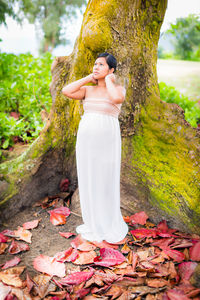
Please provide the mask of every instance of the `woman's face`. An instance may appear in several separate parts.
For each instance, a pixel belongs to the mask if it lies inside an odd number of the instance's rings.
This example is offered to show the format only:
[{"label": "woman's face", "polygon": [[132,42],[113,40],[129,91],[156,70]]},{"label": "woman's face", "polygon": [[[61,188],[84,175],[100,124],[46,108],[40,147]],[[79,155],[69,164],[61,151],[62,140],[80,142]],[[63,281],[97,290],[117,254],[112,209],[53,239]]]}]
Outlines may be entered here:
[{"label": "woman's face", "polygon": [[109,69],[109,67],[106,61],[105,57],[101,57],[97,58],[94,64],[93,71],[93,75],[95,79],[98,79],[105,78],[105,76],[113,72],[114,70],[114,68]]}]

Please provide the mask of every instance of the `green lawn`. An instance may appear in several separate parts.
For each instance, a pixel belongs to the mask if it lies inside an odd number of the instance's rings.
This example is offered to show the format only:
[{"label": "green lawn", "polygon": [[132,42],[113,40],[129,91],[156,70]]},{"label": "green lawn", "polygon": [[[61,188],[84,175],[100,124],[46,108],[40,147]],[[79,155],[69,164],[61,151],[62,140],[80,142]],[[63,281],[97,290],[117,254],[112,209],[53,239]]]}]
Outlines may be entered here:
[{"label": "green lawn", "polygon": [[177,60],[172,60],[158,59],[157,65],[158,81],[159,82],[163,81],[164,82],[169,85],[173,86],[177,89],[183,94],[187,96],[192,100],[200,100],[200,62],[189,61]]}]

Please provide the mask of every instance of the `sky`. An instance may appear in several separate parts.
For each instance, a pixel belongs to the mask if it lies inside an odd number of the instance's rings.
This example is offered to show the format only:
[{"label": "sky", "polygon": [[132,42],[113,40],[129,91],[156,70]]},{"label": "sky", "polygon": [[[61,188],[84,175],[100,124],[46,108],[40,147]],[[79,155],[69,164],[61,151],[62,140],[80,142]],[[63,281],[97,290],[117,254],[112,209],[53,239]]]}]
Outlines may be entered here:
[{"label": "sky", "polygon": [[[0,37],[3,41],[0,44],[0,50],[3,52],[13,53],[16,54],[29,52],[33,54],[34,56],[38,56],[39,41],[33,24],[30,24],[25,20],[22,27],[15,22],[12,18],[8,17],[7,20],[7,28],[4,24],[0,26]],[[175,23],[176,18],[189,16],[187,15],[191,13],[200,14],[200,0],[168,0],[168,4],[163,24],[162,23],[161,32],[162,32],[169,28],[169,23]],[[77,14],[77,19],[74,19],[68,27],[66,33],[67,39],[70,39],[70,44],[68,45],[58,47],[53,51],[53,55],[58,56],[63,56],[68,55],[72,52],[75,40],[79,33],[81,26],[83,15],[80,11]]]}]

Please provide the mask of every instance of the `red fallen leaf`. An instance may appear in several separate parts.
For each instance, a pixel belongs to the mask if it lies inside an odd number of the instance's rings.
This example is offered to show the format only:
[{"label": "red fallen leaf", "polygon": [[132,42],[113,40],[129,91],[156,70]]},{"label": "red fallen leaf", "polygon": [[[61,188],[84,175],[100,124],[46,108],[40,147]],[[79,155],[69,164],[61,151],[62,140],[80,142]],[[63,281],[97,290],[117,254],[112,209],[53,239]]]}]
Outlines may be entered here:
[{"label": "red fallen leaf", "polygon": [[182,263],[178,265],[179,273],[182,279],[189,280],[194,271],[194,270],[198,264],[195,262],[182,262]]},{"label": "red fallen leaf", "polygon": [[100,242],[94,241],[90,242],[93,243],[96,247],[103,248],[107,248],[118,249],[119,248],[118,244],[112,244],[105,241]]},{"label": "red fallen leaf", "polygon": [[16,238],[22,240],[27,241],[25,242],[31,243],[31,241],[32,233],[28,230],[27,230],[22,227],[18,226],[18,229],[14,231],[15,235]]},{"label": "red fallen leaf", "polygon": [[131,221],[130,218],[130,216],[123,216],[124,221],[128,223]]},{"label": "red fallen leaf", "polygon": [[6,236],[13,237],[15,237],[15,235],[14,231],[7,229],[6,229],[1,232],[1,233]]},{"label": "red fallen leaf", "polygon": [[13,240],[8,250],[8,251],[10,254],[14,254],[18,253],[22,251],[26,251],[30,250],[29,245],[25,244],[26,243],[18,242]]},{"label": "red fallen leaf", "polygon": [[63,237],[68,238],[74,235],[77,235],[75,233],[65,232],[59,232],[59,234]]},{"label": "red fallen leaf", "polygon": [[11,291],[11,287],[3,284],[4,283],[0,282],[0,299],[6,299],[6,297],[9,293]]},{"label": "red fallen leaf", "polygon": [[83,299],[83,296],[85,300],[85,297],[84,296],[88,294],[90,292],[90,288],[83,288],[79,290],[76,292],[76,295],[77,299]]},{"label": "red fallen leaf", "polygon": [[37,219],[32,221],[26,222],[22,225],[24,229],[32,229],[37,227],[40,221],[40,220]]},{"label": "red fallen leaf", "polygon": [[190,259],[196,261],[200,261],[200,242],[195,243],[191,248],[190,246],[189,253]]},{"label": "red fallen leaf", "polygon": [[130,220],[132,224],[139,224],[143,225],[145,224],[147,219],[148,219],[148,215],[143,211],[136,213],[135,214],[130,216]]},{"label": "red fallen leaf", "polygon": [[57,225],[62,225],[66,223],[66,216],[65,216],[61,214],[59,214],[52,212],[50,216],[50,220],[52,224],[56,226]]},{"label": "red fallen leaf", "polygon": [[77,238],[75,238],[70,242],[72,243],[70,243],[73,248],[77,249],[77,248],[81,243],[85,242],[85,241],[80,234],[75,237]]},{"label": "red fallen leaf", "polygon": [[16,257],[8,261],[5,261],[7,262],[3,265],[2,269],[6,269],[10,267],[12,267],[18,264],[21,260],[19,257]]},{"label": "red fallen leaf", "polygon": [[170,245],[170,248],[185,248],[193,246],[193,243],[185,239],[176,239],[173,244]]},{"label": "red fallen leaf", "polygon": [[87,281],[94,273],[93,269],[92,271],[84,272],[85,271],[75,272],[65,277],[58,282],[62,285],[77,285],[84,281]]},{"label": "red fallen leaf", "polygon": [[95,257],[94,260],[94,264],[97,265],[106,266],[104,267],[112,266],[120,264],[125,261],[126,261],[126,259],[122,253],[117,250],[116,250],[109,248],[101,248],[100,251],[100,256]]},{"label": "red fallen leaf", "polygon": [[184,253],[181,252],[176,250],[168,249],[164,249],[163,252],[174,260],[174,261],[178,262],[182,262],[185,258],[185,257]]},{"label": "red fallen leaf", "polygon": [[55,261],[54,257],[50,257],[42,254],[40,255],[34,259],[33,264],[34,268],[38,271],[53,276],[64,277],[65,275],[65,265],[66,264]]},{"label": "red fallen leaf", "polygon": [[157,225],[157,229],[163,233],[172,233],[177,231],[177,229],[172,229],[168,228],[166,220],[164,220],[158,223],[160,224]]},{"label": "red fallen leaf", "polygon": [[169,299],[172,300],[189,300],[191,299],[186,296],[185,295],[183,292],[175,288],[173,289],[167,290],[166,293]]},{"label": "red fallen leaf", "polygon": [[73,262],[79,255],[78,251],[77,250],[72,248],[71,246],[70,248],[69,248],[65,251],[59,252],[54,255],[54,259],[59,262]]},{"label": "red fallen leaf", "polygon": [[136,237],[138,239],[144,238],[147,237],[154,237],[154,238],[156,237],[158,232],[157,229],[151,228],[153,229],[142,228],[138,228],[134,230],[130,230],[130,233]]},{"label": "red fallen leaf", "polygon": [[52,210],[49,210],[48,213],[53,214],[51,213],[61,214],[67,217],[68,216],[69,216],[71,212],[69,208],[64,206],[63,206],[56,208]]},{"label": "red fallen leaf", "polygon": [[153,241],[155,242],[151,243],[151,245],[156,246],[157,246],[162,249],[167,249],[171,246],[168,245],[171,244],[174,240],[174,238],[168,238],[164,239],[160,239],[157,241]]},{"label": "red fallen leaf", "polygon": [[77,250],[79,255],[78,256],[73,262],[75,264],[81,265],[93,263],[94,262],[94,258],[97,256],[95,251],[93,250],[85,252],[82,252]]},{"label": "red fallen leaf", "polygon": [[96,247],[93,243],[86,241],[82,243],[77,247],[78,250],[85,251],[90,251],[96,249]]},{"label": "red fallen leaf", "polygon": [[4,234],[0,233],[0,243],[4,243],[7,242],[8,239]]},{"label": "red fallen leaf", "polygon": [[66,177],[66,179],[62,179],[60,183],[60,190],[63,192],[67,191],[69,186],[69,181]]}]

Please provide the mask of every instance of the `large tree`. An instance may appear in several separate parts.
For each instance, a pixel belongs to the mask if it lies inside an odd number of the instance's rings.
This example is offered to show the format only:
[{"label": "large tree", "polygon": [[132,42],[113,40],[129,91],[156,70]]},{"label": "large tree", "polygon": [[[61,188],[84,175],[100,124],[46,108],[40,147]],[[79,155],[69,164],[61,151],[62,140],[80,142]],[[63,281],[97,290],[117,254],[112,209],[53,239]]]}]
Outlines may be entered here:
[{"label": "large tree", "polygon": [[63,85],[87,75],[91,72],[97,53],[107,51],[115,55],[118,61],[118,77],[126,85],[127,91],[126,99],[122,106],[122,111],[119,118],[121,127],[122,141],[121,187],[123,192],[122,201],[127,211],[146,210],[152,221],[158,221],[165,217],[170,223],[178,228],[200,233],[200,191],[199,184],[200,180],[199,169],[200,162],[199,149],[200,135],[198,129],[192,127],[184,118],[184,112],[177,104],[168,104],[161,100],[159,96],[156,67],[157,59],[157,48],[160,32],[168,0],[129,0],[125,1],[115,0],[90,0],[85,13],[80,33],[75,43],[73,52],[69,56],[57,57],[52,64],[52,79],[51,90],[53,103],[47,124],[39,136],[26,152],[16,159],[2,164],[1,169],[1,207],[2,217],[9,217],[18,210],[49,194],[58,193],[60,180],[68,176],[70,183],[70,189],[77,189],[77,176],[75,158],[75,146],[77,129],[83,109],[81,101],[69,99],[63,96],[61,92]]}]

